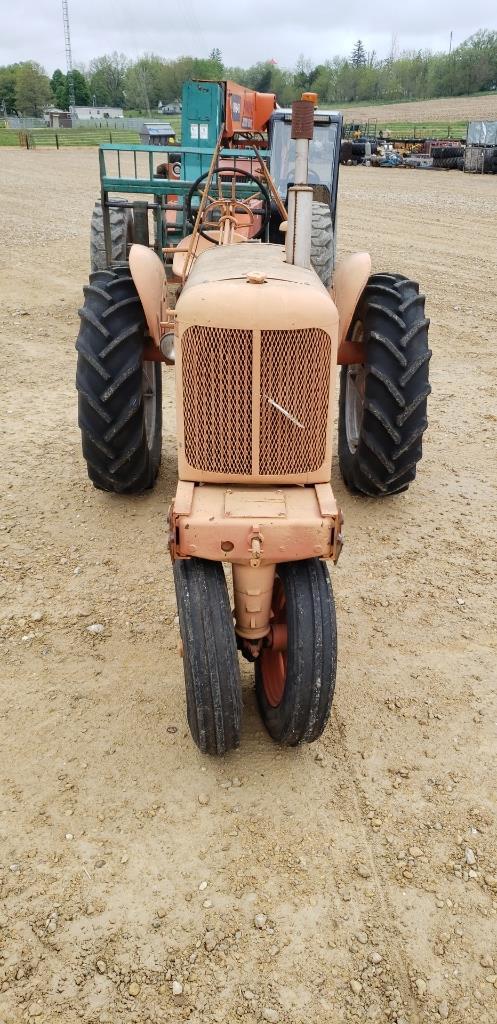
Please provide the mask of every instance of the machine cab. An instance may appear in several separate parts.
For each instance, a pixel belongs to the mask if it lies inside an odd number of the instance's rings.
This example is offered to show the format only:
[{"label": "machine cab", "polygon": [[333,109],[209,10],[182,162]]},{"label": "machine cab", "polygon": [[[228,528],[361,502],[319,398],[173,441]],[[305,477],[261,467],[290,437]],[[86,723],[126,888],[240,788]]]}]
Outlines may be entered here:
[{"label": "machine cab", "polygon": [[[340,146],[343,118],[338,112],[320,110],[315,112],[314,123],[314,135],[309,147],[309,169],[308,182],[312,187],[317,201],[327,203],[331,209],[333,225],[335,229],[336,207]],[[292,109],[278,109],[272,115],[269,127],[270,147],[271,154],[270,163],[271,174],[284,203],[286,203],[288,188],[294,182],[295,154],[295,142],[291,137]]]}]

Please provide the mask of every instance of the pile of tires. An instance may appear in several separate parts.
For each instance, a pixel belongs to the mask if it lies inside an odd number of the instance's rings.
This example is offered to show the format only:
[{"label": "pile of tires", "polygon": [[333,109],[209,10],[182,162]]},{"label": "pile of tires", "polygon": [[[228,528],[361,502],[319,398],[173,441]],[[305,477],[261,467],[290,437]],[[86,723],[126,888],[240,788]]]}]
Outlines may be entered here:
[{"label": "pile of tires", "polygon": [[342,140],[340,147],[340,163],[347,164],[352,162],[352,149],[353,143],[349,140]]},{"label": "pile of tires", "polygon": [[441,168],[449,170],[453,170],[455,169],[460,170],[464,169],[464,157],[452,157],[448,158],[434,162],[433,166],[436,168]]},{"label": "pile of tires", "polygon": [[460,145],[435,145],[430,152],[433,159],[433,163],[437,163],[441,160],[449,160],[452,158],[464,156],[464,146]]},{"label": "pile of tires", "polygon": [[[352,159],[358,160],[362,160],[364,158],[366,151],[366,141],[353,141],[352,144]],[[371,140],[370,144],[371,150],[371,154],[375,154],[377,151],[377,143]]]},{"label": "pile of tires", "polygon": [[[345,164],[359,164],[364,160],[366,153],[366,140],[356,140],[342,139],[340,147],[340,163]],[[370,141],[370,149],[371,155],[376,154],[378,147],[376,141]]]},{"label": "pile of tires", "polygon": [[443,146],[432,148],[433,167],[436,169],[459,170],[464,170],[464,146]]}]

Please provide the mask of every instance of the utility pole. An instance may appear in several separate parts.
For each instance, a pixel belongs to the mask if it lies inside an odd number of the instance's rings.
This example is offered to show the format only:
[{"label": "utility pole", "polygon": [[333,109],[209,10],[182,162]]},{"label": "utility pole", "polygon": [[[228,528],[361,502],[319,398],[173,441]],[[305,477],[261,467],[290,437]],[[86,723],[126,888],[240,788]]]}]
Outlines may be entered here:
[{"label": "utility pole", "polygon": [[75,95],[72,56],[70,34],[68,7],[68,0],[62,0],[62,8],[64,29],[65,47],[67,74],[69,101],[69,111],[73,113],[75,105]]},{"label": "utility pole", "polygon": [[453,32],[451,29],[450,33],[449,50],[449,68],[450,90],[450,95],[453,96],[453,62],[451,58],[452,52]]}]

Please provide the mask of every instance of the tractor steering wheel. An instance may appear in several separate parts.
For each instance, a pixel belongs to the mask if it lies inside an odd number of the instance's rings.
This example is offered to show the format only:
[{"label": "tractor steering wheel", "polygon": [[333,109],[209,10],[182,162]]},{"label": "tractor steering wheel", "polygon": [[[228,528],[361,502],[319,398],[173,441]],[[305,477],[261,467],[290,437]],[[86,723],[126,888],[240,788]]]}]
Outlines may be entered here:
[{"label": "tractor steering wheel", "polygon": [[[232,166],[223,167],[214,169],[211,180],[198,230],[201,235],[216,244],[220,244],[220,238],[213,237],[212,232],[220,232],[224,225],[231,222],[235,229],[252,228],[259,219],[261,223],[250,237],[255,238],[261,237],[271,217],[271,199],[266,186],[256,177],[250,173]],[[205,196],[205,190],[201,187],[210,175],[207,171],[193,183],[185,198],[185,220],[193,228],[196,218],[199,204]],[[237,197],[237,184],[253,183],[257,188],[244,200]],[[199,199],[196,210],[192,205],[194,197]]]}]

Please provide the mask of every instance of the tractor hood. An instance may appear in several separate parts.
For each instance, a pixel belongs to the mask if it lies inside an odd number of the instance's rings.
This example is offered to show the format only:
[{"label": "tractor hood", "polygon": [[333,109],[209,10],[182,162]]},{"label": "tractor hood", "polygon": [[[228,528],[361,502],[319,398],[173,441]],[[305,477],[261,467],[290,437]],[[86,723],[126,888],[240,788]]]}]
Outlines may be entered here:
[{"label": "tractor hood", "polygon": [[316,328],[326,331],[336,342],[338,322],[337,309],[330,295],[314,272],[285,262],[285,251],[283,246],[248,242],[217,247],[201,254],[196,261],[176,306],[177,330],[181,334],[190,326],[214,327],[241,330],[296,330],[304,328]]},{"label": "tractor hood", "polygon": [[180,479],[193,481],[307,484],[329,481],[332,448],[333,406],[338,336],[338,313],[332,298],[313,271],[285,263],[282,246],[254,243],[241,243],[212,249],[198,257],[176,306],[176,365],[178,457]]}]

